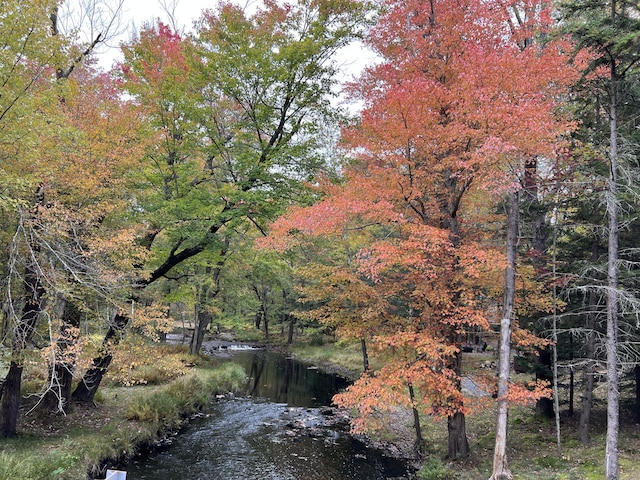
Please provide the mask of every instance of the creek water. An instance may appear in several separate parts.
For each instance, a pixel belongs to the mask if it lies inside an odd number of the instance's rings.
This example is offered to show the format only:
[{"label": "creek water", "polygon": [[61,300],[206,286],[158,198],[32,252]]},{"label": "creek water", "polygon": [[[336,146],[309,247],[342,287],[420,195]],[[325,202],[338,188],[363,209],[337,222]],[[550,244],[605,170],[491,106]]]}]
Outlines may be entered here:
[{"label": "creek water", "polygon": [[275,353],[258,350],[236,352],[231,359],[245,368],[248,376],[246,396],[227,399],[214,403],[208,416],[194,420],[170,445],[161,447],[145,457],[137,458],[126,466],[128,480],[206,480],[210,479],[231,480],[374,480],[406,477],[407,471],[402,462],[385,456],[348,435],[348,427],[327,409],[333,395],[347,385],[347,381],[339,376],[327,374]]}]

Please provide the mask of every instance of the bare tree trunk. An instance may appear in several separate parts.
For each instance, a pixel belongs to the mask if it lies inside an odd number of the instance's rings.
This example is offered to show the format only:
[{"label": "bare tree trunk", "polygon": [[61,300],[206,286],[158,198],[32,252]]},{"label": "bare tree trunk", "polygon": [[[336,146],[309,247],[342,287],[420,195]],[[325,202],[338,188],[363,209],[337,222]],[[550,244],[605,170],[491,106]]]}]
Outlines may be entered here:
[{"label": "bare tree trunk", "polygon": [[575,398],[575,376],[573,363],[574,357],[574,347],[573,333],[569,331],[570,357],[570,367],[569,390],[569,399],[568,416],[573,417],[575,412],[574,408]]},{"label": "bare tree trunk", "polygon": [[507,398],[509,386],[512,320],[515,316],[515,280],[518,232],[519,208],[518,193],[512,190],[508,197],[507,236],[507,263],[505,275],[504,309],[501,321],[499,353],[497,410],[496,433],[492,474],[489,480],[512,480],[512,475],[508,467],[507,455],[506,451],[508,434],[508,402]]},{"label": "bare tree trunk", "polygon": [[555,225],[557,225],[557,216],[554,216],[553,245],[553,264],[552,268],[553,276],[553,314],[552,337],[553,343],[552,347],[553,357],[553,394],[556,428],[556,438],[558,455],[561,456],[561,429],[560,414],[559,397],[558,374],[558,314],[556,278],[556,253],[557,243],[556,239],[557,235]]},{"label": "bare tree trunk", "polygon": [[[617,349],[618,345],[618,246],[619,234],[617,196],[617,171],[618,167],[617,140],[617,128],[618,80],[615,63],[612,63],[610,77],[611,96],[610,115],[610,175],[607,187],[607,211],[609,219],[608,248],[608,264],[607,275],[608,279],[607,298],[607,333],[606,344],[608,385],[607,394],[607,430],[605,456],[605,480],[617,480],[619,475],[618,454],[619,414],[619,390]],[[611,18],[615,20],[617,2],[611,1]]]}]

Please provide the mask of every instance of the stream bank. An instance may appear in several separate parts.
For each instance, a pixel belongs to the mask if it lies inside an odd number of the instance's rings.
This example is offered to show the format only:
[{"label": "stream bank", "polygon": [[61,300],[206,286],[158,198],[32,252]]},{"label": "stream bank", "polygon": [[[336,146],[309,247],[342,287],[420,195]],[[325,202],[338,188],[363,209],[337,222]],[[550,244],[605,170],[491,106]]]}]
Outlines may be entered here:
[{"label": "stream bank", "polygon": [[183,431],[169,448],[162,448],[148,456],[132,462],[127,468],[133,480],[151,479],[175,470],[176,476],[180,471],[188,473],[190,479],[225,478],[249,479],[253,478],[339,480],[407,479],[416,478],[397,449],[392,457],[363,438],[348,435],[348,413],[329,406],[333,395],[348,385],[347,379],[325,373],[314,367],[266,350],[251,348],[243,349],[229,345],[207,344],[207,351],[213,348],[216,355],[243,366],[248,378],[244,395],[214,403],[204,418],[196,420]]}]

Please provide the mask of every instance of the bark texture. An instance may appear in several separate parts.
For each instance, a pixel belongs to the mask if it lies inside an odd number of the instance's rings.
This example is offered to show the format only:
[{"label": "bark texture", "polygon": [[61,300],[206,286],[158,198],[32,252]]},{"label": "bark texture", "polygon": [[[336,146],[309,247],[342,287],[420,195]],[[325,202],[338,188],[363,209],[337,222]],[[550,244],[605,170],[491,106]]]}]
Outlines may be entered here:
[{"label": "bark texture", "polygon": [[508,402],[507,397],[509,386],[511,347],[511,339],[512,321],[515,315],[515,286],[519,212],[519,201],[517,192],[510,192],[508,199],[507,232],[507,263],[505,275],[504,309],[501,321],[499,353],[497,410],[496,433],[492,474],[489,480],[510,480],[512,475],[508,467],[506,448],[508,436]]}]

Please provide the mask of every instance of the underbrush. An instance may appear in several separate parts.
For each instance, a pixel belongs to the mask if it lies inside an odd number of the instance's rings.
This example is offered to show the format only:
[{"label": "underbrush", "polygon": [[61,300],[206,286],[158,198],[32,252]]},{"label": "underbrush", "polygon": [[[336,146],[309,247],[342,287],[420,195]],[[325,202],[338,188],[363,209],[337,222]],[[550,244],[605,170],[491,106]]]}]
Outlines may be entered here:
[{"label": "underbrush", "polygon": [[142,338],[134,338],[127,344],[120,346],[115,353],[112,365],[105,379],[107,385],[115,386],[120,385],[124,386],[143,385],[161,385],[179,377],[188,374],[192,367],[202,365],[209,361],[206,357],[190,355],[187,346],[182,345],[166,345],[150,344]]}]

